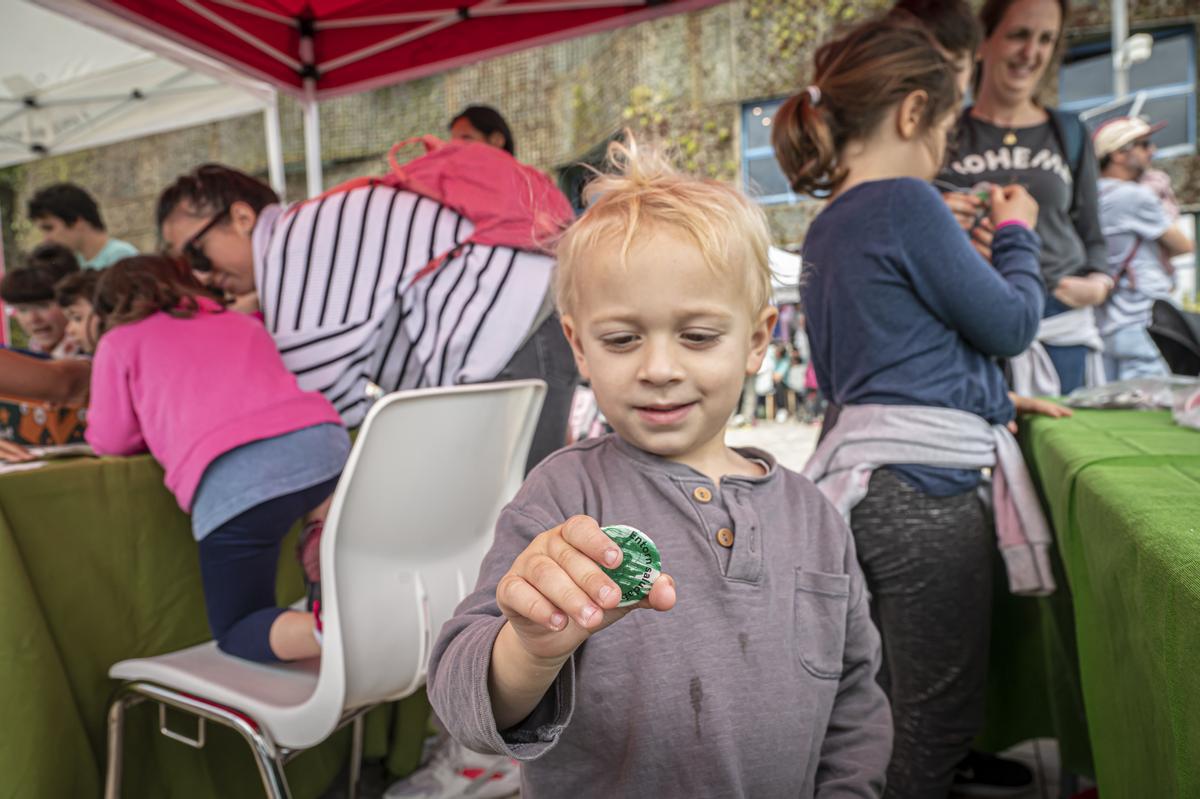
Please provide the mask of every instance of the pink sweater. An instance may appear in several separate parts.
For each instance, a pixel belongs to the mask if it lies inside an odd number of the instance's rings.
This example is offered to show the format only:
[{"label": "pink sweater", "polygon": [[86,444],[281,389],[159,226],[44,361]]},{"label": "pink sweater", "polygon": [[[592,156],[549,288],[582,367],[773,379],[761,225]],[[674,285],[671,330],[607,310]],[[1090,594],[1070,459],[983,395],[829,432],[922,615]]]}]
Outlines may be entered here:
[{"label": "pink sweater", "polygon": [[118,327],[102,336],[93,361],[86,441],[101,455],[128,455],[148,450],[165,469],[165,482],[183,509],[190,512],[193,496],[207,466],[221,455],[241,445],[324,423],[342,423],[333,406],[319,393],[300,391],[295,378],[285,367],[272,338],[257,320],[233,311],[220,312],[217,303],[202,298],[202,311],[185,320],[159,312],[138,322]]}]

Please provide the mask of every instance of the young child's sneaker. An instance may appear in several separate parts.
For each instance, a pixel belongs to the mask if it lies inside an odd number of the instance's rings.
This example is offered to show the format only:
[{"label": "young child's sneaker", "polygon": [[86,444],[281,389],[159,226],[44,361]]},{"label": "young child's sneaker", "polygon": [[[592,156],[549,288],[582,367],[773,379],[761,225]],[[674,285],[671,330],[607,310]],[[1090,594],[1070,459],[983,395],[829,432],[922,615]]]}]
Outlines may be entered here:
[{"label": "young child's sneaker", "polygon": [[516,795],[520,788],[520,770],[516,761],[504,756],[479,754],[463,747],[445,734],[428,762],[408,777],[391,785],[384,794],[384,799],[449,799],[453,797],[471,797],[475,799],[499,799]]},{"label": "young child's sneaker", "polygon": [[318,643],[323,646],[323,628],[321,610],[320,577],[320,542],[324,524],[324,520],[317,520],[307,523],[300,534],[297,549],[297,557],[301,565],[305,586],[305,608],[314,614],[315,625],[313,634]]},{"label": "young child's sneaker", "polygon": [[1030,769],[1018,761],[972,750],[956,768],[952,791],[955,795],[965,797],[1012,797],[1025,795],[1034,785],[1034,775]]}]

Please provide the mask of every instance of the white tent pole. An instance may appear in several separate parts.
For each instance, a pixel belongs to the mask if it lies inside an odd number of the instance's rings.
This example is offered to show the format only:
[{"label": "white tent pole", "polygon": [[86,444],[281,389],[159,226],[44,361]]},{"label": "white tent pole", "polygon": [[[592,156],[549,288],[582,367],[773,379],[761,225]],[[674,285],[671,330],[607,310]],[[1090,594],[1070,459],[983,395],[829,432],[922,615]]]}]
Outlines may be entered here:
[{"label": "white tent pole", "polygon": [[270,102],[263,110],[268,168],[269,182],[280,198],[281,202],[286,202],[286,183],[282,148],[281,129],[278,110],[277,94],[273,93]]},{"label": "white tent pole", "polygon": [[299,45],[299,53],[301,60],[309,74],[305,74],[303,82],[304,95],[303,106],[307,194],[309,198],[319,195],[323,189],[319,116],[319,107],[316,96],[315,51],[311,27],[302,30]]},{"label": "white tent pole", "polygon": [[[10,324],[7,311],[2,300],[0,300],[0,344],[9,345],[9,330]],[[2,236],[0,236],[0,278],[5,274],[4,246]],[[2,225],[2,217],[0,217],[0,225]]]},{"label": "white tent pole", "polygon": [[1113,81],[1114,97],[1123,98],[1128,92],[1128,66],[1125,61],[1123,46],[1128,36],[1128,20],[1126,0],[1111,0],[1111,47],[1113,71]]},{"label": "white tent pole", "polygon": [[323,189],[319,116],[319,106],[309,85],[313,79],[306,79],[306,93],[311,99],[307,99],[303,102],[306,175],[307,194],[310,198],[319,195]]}]

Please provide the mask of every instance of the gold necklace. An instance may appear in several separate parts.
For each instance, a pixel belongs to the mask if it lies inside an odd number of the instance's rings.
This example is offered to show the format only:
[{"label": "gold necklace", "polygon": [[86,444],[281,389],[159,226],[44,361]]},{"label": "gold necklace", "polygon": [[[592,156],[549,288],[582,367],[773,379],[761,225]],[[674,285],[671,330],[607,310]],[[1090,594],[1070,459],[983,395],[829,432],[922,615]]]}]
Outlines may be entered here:
[{"label": "gold necklace", "polygon": [[[1011,147],[1017,144],[1018,138],[1016,128],[1009,125],[1007,130],[1002,137],[1002,145]],[[1003,126],[997,125],[992,118],[979,114],[977,110],[974,114],[985,122],[1003,130]]]}]

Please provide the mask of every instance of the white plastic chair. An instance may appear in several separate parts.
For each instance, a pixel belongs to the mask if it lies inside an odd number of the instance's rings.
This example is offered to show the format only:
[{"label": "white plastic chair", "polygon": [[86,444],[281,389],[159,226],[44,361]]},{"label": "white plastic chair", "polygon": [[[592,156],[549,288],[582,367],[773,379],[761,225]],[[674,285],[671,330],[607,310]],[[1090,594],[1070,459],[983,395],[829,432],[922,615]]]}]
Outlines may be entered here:
[{"label": "white plastic chair", "polygon": [[[236,729],[251,746],[268,797],[290,797],[283,766],[294,754],[318,744],[346,723],[354,723],[350,771],[350,798],[355,797],[361,756],[363,714],[373,706],[410,695],[423,685],[433,637],[474,585],[482,558],[490,546],[498,513],[517,491],[546,387],[540,380],[521,381],[392,393],[379,400],[366,417],[336,489],[321,541],[323,644],[322,658],[276,665],[260,664],[225,655],[211,642],[161,656],[119,662],[110,669],[110,676],[124,681],[109,708],[106,799],[119,799],[121,782],[124,714],[128,707],[147,700],[158,702],[161,733],[197,748],[203,747],[205,719]],[[195,739],[170,730],[164,721],[167,705],[199,716]]]}]

